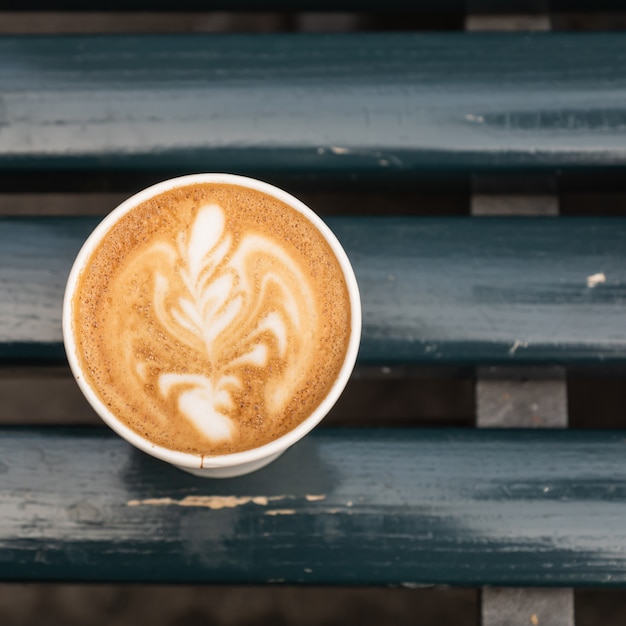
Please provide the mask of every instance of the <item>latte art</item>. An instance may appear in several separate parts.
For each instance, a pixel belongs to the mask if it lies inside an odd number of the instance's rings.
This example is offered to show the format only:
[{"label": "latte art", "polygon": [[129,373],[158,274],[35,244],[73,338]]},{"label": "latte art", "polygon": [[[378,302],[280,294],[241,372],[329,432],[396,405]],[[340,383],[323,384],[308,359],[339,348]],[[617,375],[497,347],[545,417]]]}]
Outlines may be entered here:
[{"label": "latte art", "polygon": [[80,280],[80,298],[74,302],[77,342],[85,370],[102,401],[135,431],[161,446],[176,450],[206,454],[222,454],[256,447],[286,433],[309,415],[327,393],[342,363],[350,331],[350,311],[347,290],[340,268],[327,243],[309,222],[294,209],[263,193],[233,185],[207,184],[172,190],[138,207],[118,222],[93,254]]},{"label": "latte art", "polygon": [[[208,374],[161,373],[157,379],[162,396],[174,394],[178,397],[178,408],[201,432],[214,441],[231,440],[236,424],[227,416],[234,406],[232,392],[243,389],[246,367],[265,367],[275,360],[279,365],[266,381],[264,393],[265,406],[272,415],[280,412],[306,373],[307,358],[312,352],[315,300],[304,276],[295,263],[275,242],[263,236],[247,234],[235,247],[232,236],[225,232],[225,214],[219,205],[209,205],[201,208],[189,232],[179,235],[177,249],[160,243],[145,253],[165,255],[175,270],[168,276],[156,271],[154,285],[154,312],[162,329],[194,350],[200,349],[206,358]],[[142,361],[135,368],[141,377],[147,363]],[[169,296],[180,292],[183,285],[188,295]],[[174,286],[175,280],[183,284]]]}]

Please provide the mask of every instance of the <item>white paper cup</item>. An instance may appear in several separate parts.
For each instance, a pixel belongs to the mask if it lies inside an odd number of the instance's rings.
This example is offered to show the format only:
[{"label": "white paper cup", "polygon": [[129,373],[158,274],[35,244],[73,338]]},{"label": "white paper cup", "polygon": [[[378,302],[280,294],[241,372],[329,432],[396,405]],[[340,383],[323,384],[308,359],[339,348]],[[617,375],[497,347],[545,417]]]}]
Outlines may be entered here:
[{"label": "white paper cup", "polygon": [[[355,364],[361,335],[361,305],[357,282],[348,257],[335,236],[322,220],[310,209],[290,194],[269,184],[250,178],[228,174],[196,174],[168,180],[148,188],[131,197],[116,208],[99,224],[86,241],[77,255],[67,282],[63,306],[63,335],[66,353],[73,375],[87,400],[104,421],[117,433],[136,447],[153,456],[199,476],[212,477],[232,477],[248,473],[267,465],[303,437],[319,423],[337,401],[347,383]],[[149,199],[174,188],[201,183],[234,184],[262,192],[274,197],[295,209],[307,218],[325,238],[341,266],[349,294],[351,310],[351,332],[343,364],[338,376],[327,395],[311,415],[286,434],[266,444],[246,451],[223,455],[211,456],[175,451],[155,444],[132,430],[116,417],[99,398],[85,377],[79,363],[73,328],[73,300],[79,277],[95,249],[121,217]]]}]

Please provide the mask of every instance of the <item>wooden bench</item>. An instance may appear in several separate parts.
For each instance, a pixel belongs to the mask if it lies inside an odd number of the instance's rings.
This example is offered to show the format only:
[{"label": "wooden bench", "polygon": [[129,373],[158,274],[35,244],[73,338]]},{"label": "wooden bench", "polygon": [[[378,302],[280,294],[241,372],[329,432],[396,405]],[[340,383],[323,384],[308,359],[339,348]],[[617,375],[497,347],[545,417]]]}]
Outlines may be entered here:
[{"label": "wooden bench", "polygon": [[[364,327],[356,379],[443,376],[476,381],[477,425],[499,428],[398,428],[379,420],[378,427],[320,427],[268,468],[246,477],[217,481],[194,478],[139,453],[104,427],[8,425],[0,427],[0,579],[7,581],[82,581],[512,587],[624,587],[626,579],[626,430],[567,430],[566,375],[617,377],[626,363],[626,216],[556,216],[559,196],[623,189],[626,164],[626,33],[357,33],[0,36],[0,189],[15,198],[27,193],[38,216],[0,216],[0,355],[4,373],[65,369],[60,322],[62,293],[72,259],[98,219],[93,216],[42,216],[49,193],[70,192],[90,203],[96,194],[128,193],[168,176],[199,171],[226,171],[264,178],[301,196],[326,218],[352,259],[362,292]],[[547,603],[546,615],[572,621],[572,594],[568,591]],[[484,624],[508,624],[496,597],[486,590]],[[533,608],[519,623],[552,623]],[[437,207],[453,194],[453,208],[437,216]],[[81,3],[57,2],[59,8],[74,9]]]}]

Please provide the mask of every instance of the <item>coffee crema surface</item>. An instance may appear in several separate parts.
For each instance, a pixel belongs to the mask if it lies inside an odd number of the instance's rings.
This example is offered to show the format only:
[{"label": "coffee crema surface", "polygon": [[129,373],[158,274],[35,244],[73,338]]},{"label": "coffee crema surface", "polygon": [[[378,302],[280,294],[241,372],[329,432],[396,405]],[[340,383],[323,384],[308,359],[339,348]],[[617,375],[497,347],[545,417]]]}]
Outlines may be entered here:
[{"label": "coffee crema surface", "polygon": [[351,329],[349,294],[342,270],[329,244],[305,216],[286,204],[262,192],[231,184],[206,183],[174,188],[135,207],[115,223],[84,265],[72,303],[73,327],[79,361],[87,380],[100,399],[121,422],[153,443],[177,451],[209,455],[229,454],[257,447],[282,436],[308,417],[328,394],[344,362]]}]

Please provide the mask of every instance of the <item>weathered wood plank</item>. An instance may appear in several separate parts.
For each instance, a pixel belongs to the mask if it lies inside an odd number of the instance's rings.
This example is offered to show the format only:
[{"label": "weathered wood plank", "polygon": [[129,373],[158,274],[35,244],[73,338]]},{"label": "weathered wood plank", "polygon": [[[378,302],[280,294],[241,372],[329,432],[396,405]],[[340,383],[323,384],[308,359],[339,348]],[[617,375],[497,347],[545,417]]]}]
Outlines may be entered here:
[{"label": "weathered wood plank", "polygon": [[626,35],[622,33],[582,34],[363,33],[358,35],[332,34],[289,35],[17,36],[0,37],[0,166],[5,172],[78,171],[232,171],[259,175],[374,182],[450,179],[474,175],[522,172],[586,175],[620,173],[626,165]]},{"label": "weathered wood plank", "polygon": [[574,593],[572,589],[499,588],[488,587],[481,590],[482,602],[482,617],[481,626],[523,626],[534,625],[559,626],[571,626],[575,625],[574,612]]},{"label": "weathered wood plank", "polygon": [[494,372],[486,372],[481,368],[478,373],[476,384],[476,425],[483,428],[566,428],[568,424],[567,401],[567,389],[565,372],[558,368],[544,372],[538,371],[539,377],[528,376],[524,378],[513,375],[505,368],[493,368]]},{"label": "weathered wood plank", "polygon": [[[367,218],[327,218],[353,262],[361,290],[364,316],[361,364],[388,364],[415,363],[423,365],[503,364],[626,365],[626,327],[623,320],[626,303],[626,218]],[[0,359],[63,359],[60,318],[63,289],[74,255],[96,222],[93,218],[0,219]]]},{"label": "weathered wood plank", "polygon": [[267,469],[239,479],[210,480],[193,477],[138,452],[105,429],[2,429],[0,433],[0,580],[98,580],[378,584],[527,585],[623,585],[626,581],[626,431],[530,431],[318,429]]}]

